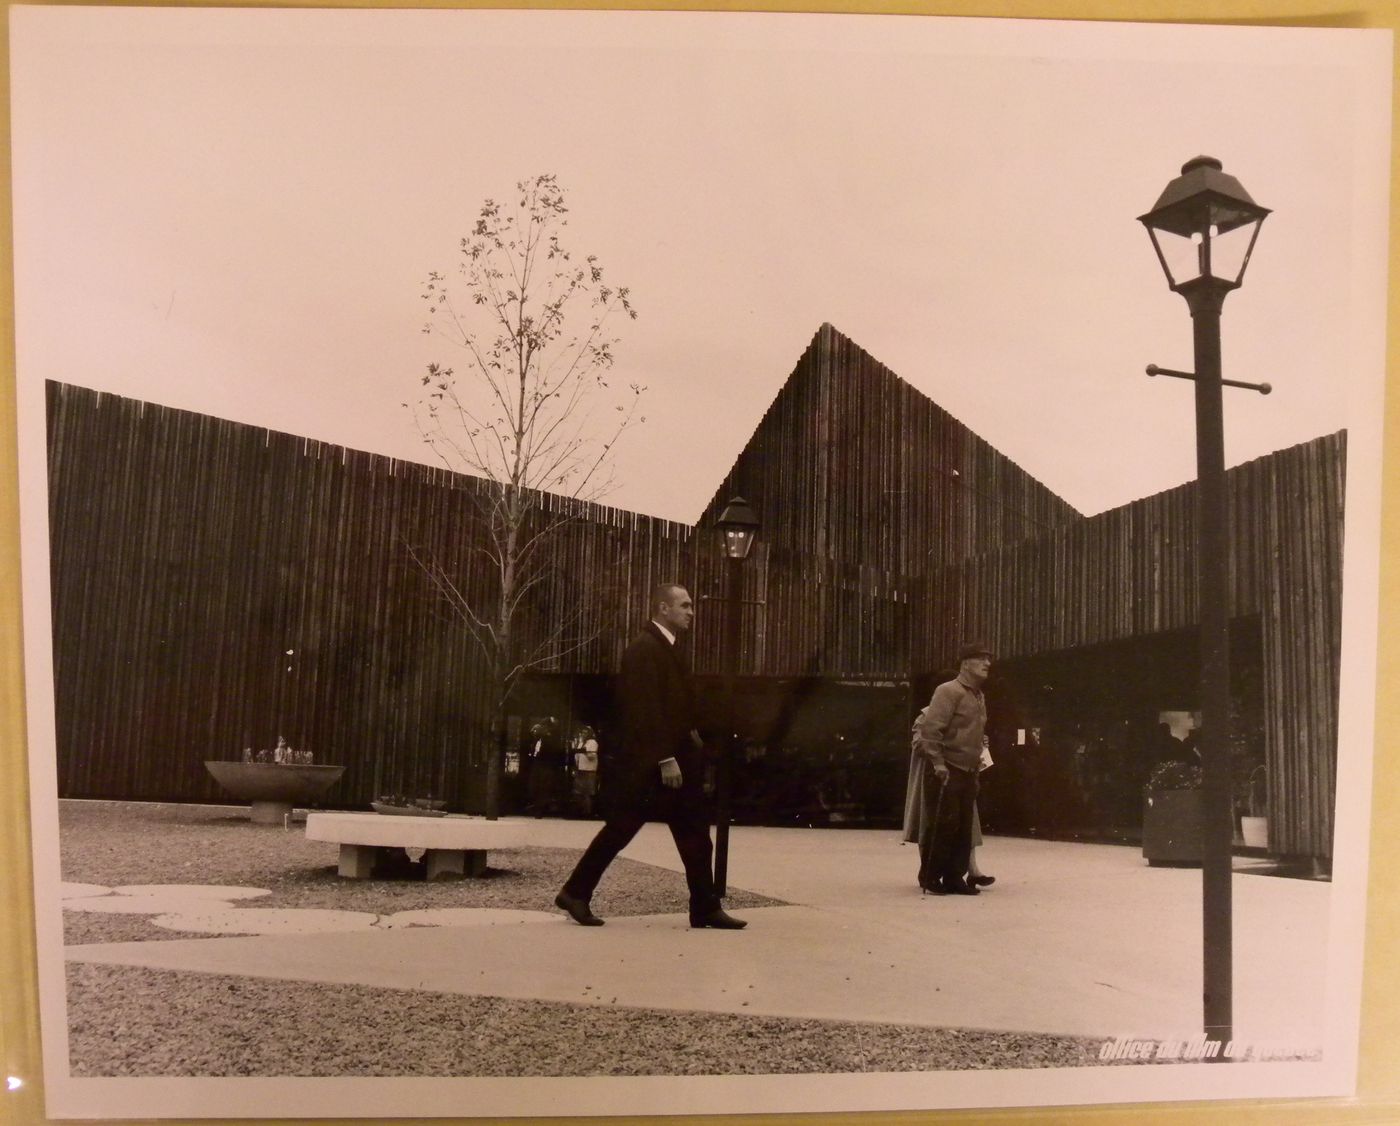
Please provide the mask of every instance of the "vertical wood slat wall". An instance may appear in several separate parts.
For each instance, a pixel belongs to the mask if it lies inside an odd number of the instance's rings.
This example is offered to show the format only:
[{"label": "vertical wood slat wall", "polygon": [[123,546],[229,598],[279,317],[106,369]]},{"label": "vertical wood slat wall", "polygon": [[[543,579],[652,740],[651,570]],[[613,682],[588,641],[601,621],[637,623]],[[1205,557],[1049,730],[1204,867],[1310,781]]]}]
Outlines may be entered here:
[{"label": "vertical wood slat wall", "polygon": [[[73,387],[49,385],[50,519],[58,774],[64,795],[199,800],[220,796],[201,762],[272,746],[278,737],[348,768],[333,800],[363,804],[383,786],[459,793],[485,750],[492,703],[478,654],[407,554],[409,543],[444,563],[479,597],[489,592],[488,572],[473,555],[482,537],[471,478]],[[603,672],[615,667],[628,632],[641,624],[641,594],[650,583],[688,575],[690,528],[591,505],[572,505],[580,519],[564,528],[541,604],[579,609],[581,634],[597,639],[547,667]],[[567,502],[548,497],[546,508],[569,508]]]},{"label": "vertical wood slat wall", "polygon": [[[1346,448],[1344,431],[1240,465],[1225,475],[1231,510],[1231,615],[1260,617],[1264,674],[1264,727],[1272,851],[1294,855],[1331,856],[1340,681],[1342,541]],[[915,670],[945,666],[961,638],[983,636],[1004,656],[1029,656],[1191,628],[1197,624],[1195,557],[1195,487],[1193,483],[1108,511],[1034,540],[965,560],[931,574],[912,610]]]},{"label": "vertical wood slat wall", "polygon": [[1079,519],[1078,512],[827,323],[821,327],[696,525],[710,526],[733,495],[743,495],[764,523],[764,540],[779,549],[870,568],[881,573],[913,575],[985,552],[990,544],[1016,543]]},{"label": "vertical wood slat wall", "polygon": [[[59,779],[65,795],[207,799],[218,794],[200,762],[273,743],[279,734],[349,768],[335,800],[358,803],[398,783],[457,793],[480,761],[490,706],[474,645],[450,622],[403,547],[414,542],[455,568],[479,595],[488,578],[471,554],[479,536],[468,477],[76,388],[51,384],[49,452]],[[755,440],[765,457],[738,465],[716,500],[741,487],[765,520],[764,538],[744,570],[743,674],[902,677],[944,666],[963,636],[984,635],[1006,656],[1046,653],[1194,625],[1194,486],[1187,485],[1093,517],[1026,531],[1025,504],[1058,521],[1058,501],[1036,496],[956,423],[919,408],[917,393],[874,372],[872,388],[894,415],[934,444],[842,436],[844,461],[798,472],[796,428],[774,408]],[[1264,650],[1266,749],[1276,851],[1329,856],[1336,742],[1344,435],[1337,434],[1239,466],[1226,475],[1232,504],[1234,613],[1260,615]],[[611,673],[642,614],[641,596],[654,581],[677,578],[701,599],[694,643],[697,672],[720,672],[724,577],[714,532],[588,504],[555,543],[558,562],[540,606],[580,606],[593,641],[553,661],[558,672]],[[822,474],[840,473],[848,529],[823,523],[810,490]],[[910,489],[878,519],[848,482],[850,476]],[[821,381],[791,380],[788,413],[819,407]],[[960,450],[960,482],[927,471],[934,450]]]}]

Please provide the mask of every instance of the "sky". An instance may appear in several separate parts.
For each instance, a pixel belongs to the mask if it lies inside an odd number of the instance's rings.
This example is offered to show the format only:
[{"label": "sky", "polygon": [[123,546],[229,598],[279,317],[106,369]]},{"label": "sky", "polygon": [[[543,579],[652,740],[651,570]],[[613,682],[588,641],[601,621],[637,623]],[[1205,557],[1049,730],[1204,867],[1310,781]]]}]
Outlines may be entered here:
[{"label": "sky", "polygon": [[50,378],[403,458],[432,460],[405,409],[428,362],[458,359],[446,342],[422,335],[421,283],[431,270],[448,270],[484,199],[508,197],[519,178],[555,173],[570,205],[569,245],[599,258],[610,281],[629,286],[639,317],[621,329],[613,382],[644,384],[644,423],[619,444],[612,505],[691,523],[697,518],[820,325],[827,321],[1082,512],[1097,513],[1195,477],[1193,403],[1189,384],[1144,376],[1146,364],[1191,369],[1191,324],[1184,301],[1169,291],[1138,217],[1192,156],[1213,154],[1271,214],[1243,285],[1224,305],[1224,375],[1274,385],[1272,396],[1232,391],[1226,401],[1227,462],[1234,464],[1338,429],[1378,424],[1383,291],[1375,286],[1375,247],[1385,245],[1386,90],[1375,78],[1390,48],[1384,36],[1313,30],[1163,27],[856,16],[12,8],[16,310],[21,403]]},{"label": "sky", "polygon": [[[407,410],[426,363],[456,358],[421,330],[423,279],[450,266],[483,201],[542,171],[557,174],[571,206],[570,242],[630,289],[640,317],[621,334],[614,382],[646,385],[645,422],[620,447],[613,505],[687,522],[696,520],[821,324],[827,321],[1082,512],[1093,513],[1181,484],[1195,476],[1191,387],[1144,375],[1146,364],[1191,368],[1191,324],[1137,221],[1188,159],[1213,154],[1270,214],[1243,286],[1224,305],[1224,375],[1276,388],[1226,396],[1227,461],[1234,464],[1346,427],[1350,436],[1337,793],[1356,801],[1337,821],[1339,863],[1329,893],[1329,1043],[1323,1063],[1267,1080],[1297,1094],[1336,1093],[1352,1084],[1365,884],[1372,735],[1389,161],[1390,36],[1383,32],[884,17],[647,13],[16,7],[10,8],[11,125],[18,409],[31,793],[41,920],[57,919],[56,787],[43,484],[44,380],[53,379],[400,458],[425,455]],[[936,1096],[882,1078],[870,1107],[959,1098],[957,1077],[939,1076]],[[103,1100],[100,1113],[143,1091],[75,1088],[55,1069],[48,1095]],[[1191,1097],[1227,1092],[1248,1073],[1210,1069]],[[1127,1068],[1084,1098],[1136,1094]],[[41,943],[45,985],[61,980],[61,946]],[[1037,1075],[1031,1102],[1080,1092]],[[993,1100],[1019,1097],[1004,1072]],[[287,1087],[266,1095],[286,1110]]]}]

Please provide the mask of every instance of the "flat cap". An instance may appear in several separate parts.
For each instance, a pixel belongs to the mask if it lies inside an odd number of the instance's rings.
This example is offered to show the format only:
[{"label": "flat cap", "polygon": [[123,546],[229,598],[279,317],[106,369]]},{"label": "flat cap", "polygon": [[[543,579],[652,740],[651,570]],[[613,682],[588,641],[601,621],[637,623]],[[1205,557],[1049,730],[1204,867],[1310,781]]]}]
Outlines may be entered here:
[{"label": "flat cap", "polygon": [[958,651],[958,661],[963,661],[971,658],[980,657],[992,658],[994,654],[988,643],[980,642],[965,642]]}]

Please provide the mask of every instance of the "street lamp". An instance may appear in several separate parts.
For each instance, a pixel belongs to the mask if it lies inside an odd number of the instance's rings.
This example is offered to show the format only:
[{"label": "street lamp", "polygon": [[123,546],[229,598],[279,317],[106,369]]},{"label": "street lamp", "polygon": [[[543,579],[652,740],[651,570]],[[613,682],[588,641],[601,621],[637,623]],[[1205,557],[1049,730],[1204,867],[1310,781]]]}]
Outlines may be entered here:
[{"label": "street lamp", "polygon": [[1194,372],[1184,373],[1149,366],[1146,374],[1191,379],[1195,384],[1198,483],[1197,502],[1197,571],[1201,657],[1201,750],[1203,761],[1203,1000],[1205,1033],[1221,1060],[1232,1037],[1232,941],[1231,862],[1233,831],[1229,753],[1229,656],[1228,513],[1224,471],[1222,385],[1269,392],[1269,386],[1221,379],[1220,314],[1226,294],[1241,285],[1261,224],[1270,211],[1256,204],[1236,179],[1224,173],[1220,160],[1202,155],[1186,163],[1162,193],[1154,209],[1138,218],[1145,226],[1171,289],[1185,298],[1193,321]]},{"label": "street lamp", "polygon": [[729,501],[716,523],[722,534],[721,546],[726,560],[727,581],[724,655],[723,660],[726,707],[726,730],[721,744],[716,775],[716,836],[714,866],[714,879],[717,894],[722,896],[726,893],[729,826],[730,784],[729,773],[736,739],[737,711],[735,696],[735,678],[740,656],[740,636],[742,597],[742,567],[756,539],[759,521],[749,505],[742,497],[734,497]]},{"label": "street lamp", "polygon": [[716,523],[723,534],[723,553],[727,559],[740,562],[747,558],[755,541],[760,522],[746,501],[741,497],[735,497],[729,501]]}]

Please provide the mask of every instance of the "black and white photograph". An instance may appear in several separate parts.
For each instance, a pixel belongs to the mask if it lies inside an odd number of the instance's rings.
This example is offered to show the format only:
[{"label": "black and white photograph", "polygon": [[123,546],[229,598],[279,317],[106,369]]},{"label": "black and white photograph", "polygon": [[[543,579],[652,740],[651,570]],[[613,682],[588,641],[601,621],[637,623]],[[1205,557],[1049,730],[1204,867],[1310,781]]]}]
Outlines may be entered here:
[{"label": "black and white photograph", "polygon": [[1392,76],[1391,31],[779,13],[20,7],[9,10],[15,334],[29,800],[45,1114],[58,1118],[565,1116],[915,1110],[1350,1096],[1356,1093],[1375,719]]}]

